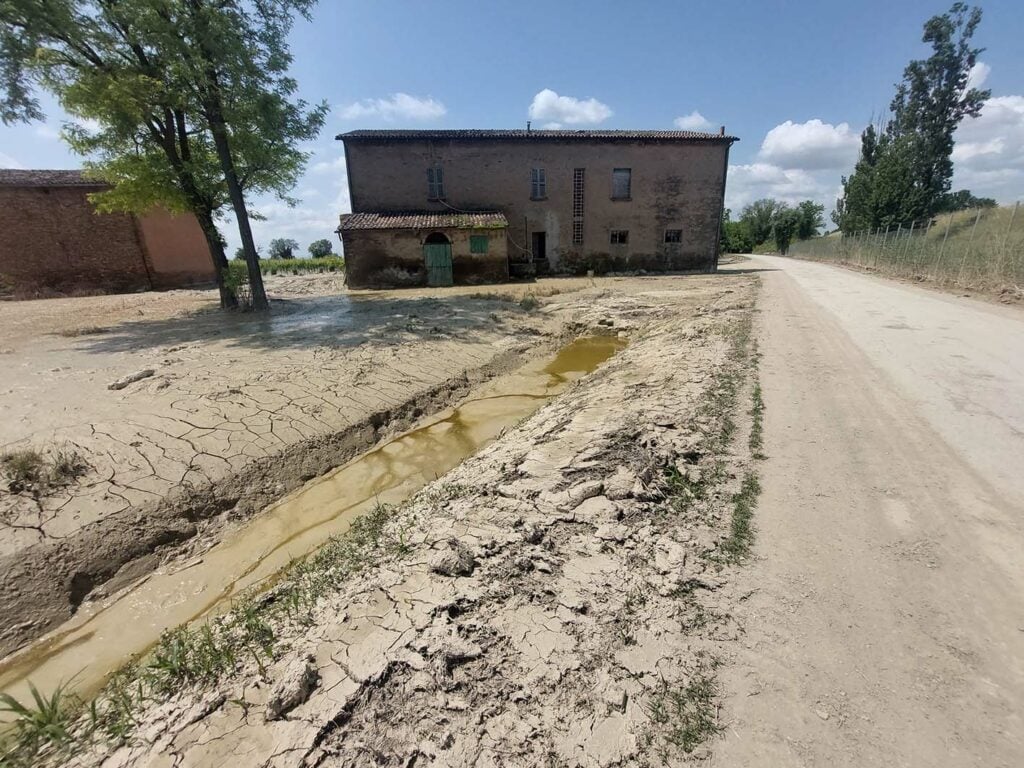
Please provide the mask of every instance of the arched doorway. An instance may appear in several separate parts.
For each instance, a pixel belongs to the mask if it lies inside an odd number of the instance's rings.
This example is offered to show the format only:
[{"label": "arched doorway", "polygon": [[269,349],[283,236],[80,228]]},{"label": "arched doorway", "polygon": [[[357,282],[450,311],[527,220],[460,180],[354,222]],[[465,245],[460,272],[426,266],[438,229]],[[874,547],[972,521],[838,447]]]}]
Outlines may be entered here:
[{"label": "arched doorway", "polygon": [[434,232],[427,236],[424,242],[423,248],[425,265],[427,270],[427,283],[431,286],[449,286],[453,284],[452,256],[451,243],[447,236],[439,232]]}]

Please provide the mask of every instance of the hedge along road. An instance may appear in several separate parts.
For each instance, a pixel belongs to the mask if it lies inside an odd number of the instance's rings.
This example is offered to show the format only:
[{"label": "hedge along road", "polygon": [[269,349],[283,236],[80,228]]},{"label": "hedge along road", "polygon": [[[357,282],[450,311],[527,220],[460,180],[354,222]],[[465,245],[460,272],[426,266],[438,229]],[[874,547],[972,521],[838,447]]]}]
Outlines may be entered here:
[{"label": "hedge along road", "polygon": [[764,270],[760,322],[767,459],[758,514],[757,560],[737,581],[746,598],[739,612],[748,632],[738,648],[723,649],[736,661],[723,669],[725,735],[715,748],[714,765],[1024,766],[1024,312],[934,292],[826,265],[772,257],[757,257],[736,267]]}]

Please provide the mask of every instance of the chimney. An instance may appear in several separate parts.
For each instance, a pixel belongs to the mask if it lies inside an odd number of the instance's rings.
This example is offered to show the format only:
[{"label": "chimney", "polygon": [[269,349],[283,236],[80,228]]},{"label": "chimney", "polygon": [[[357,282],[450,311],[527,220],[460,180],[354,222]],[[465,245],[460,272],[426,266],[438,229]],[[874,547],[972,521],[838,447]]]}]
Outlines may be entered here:
[{"label": "chimney", "polygon": [[719,135],[724,137],[725,135],[725,127],[724,125],[720,127],[720,131]]},{"label": "chimney", "polygon": [[527,121],[526,125],[526,129],[527,133],[529,133],[531,129],[531,121]]}]

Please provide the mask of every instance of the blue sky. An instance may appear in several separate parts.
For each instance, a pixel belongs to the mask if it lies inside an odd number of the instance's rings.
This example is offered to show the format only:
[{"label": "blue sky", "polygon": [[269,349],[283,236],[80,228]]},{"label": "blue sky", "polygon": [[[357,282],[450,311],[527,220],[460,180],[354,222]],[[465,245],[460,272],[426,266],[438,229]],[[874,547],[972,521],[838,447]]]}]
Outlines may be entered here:
[{"label": "blue sky", "polygon": [[[820,200],[831,210],[842,173],[848,173],[856,157],[859,133],[872,116],[883,113],[907,60],[928,54],[920,40],[921,24],[931,15],[948,9],[949,1],[778,2],[520,1],[515,3],[393,0],[332,2],[323,0],[310,23],[299,21],[293,34],[294,68],[304,99],[326,100],[333,107],[321,137],[307,148],[314,154],[296,194],[303,201],[294,211],[273,200],[255,199],[252,206],[268,218],[253,225],[260,244],[278,236],[296,238],[304,249],[312,239],[333,236],[338,213],[348,209],[344,161],[337,133],[356,128],[523,127],[531,117],[535,126],[717,129],[721,124],[741,139],[732,152],[726,204],[735,209],[761,196]],[[981,117],[962,126],[957,137],[955,185],[1010,203],[1024,196],[1024,17],[1019,0],[989,0],[975,42],[986,49],[975,75],[994,95]],[[64,114],[52,106],[45,125],[0,127],[0,167],[73,168],[79,163],[57,136]],[[239,240],[231,222],[222,227],[233,249]]]}]

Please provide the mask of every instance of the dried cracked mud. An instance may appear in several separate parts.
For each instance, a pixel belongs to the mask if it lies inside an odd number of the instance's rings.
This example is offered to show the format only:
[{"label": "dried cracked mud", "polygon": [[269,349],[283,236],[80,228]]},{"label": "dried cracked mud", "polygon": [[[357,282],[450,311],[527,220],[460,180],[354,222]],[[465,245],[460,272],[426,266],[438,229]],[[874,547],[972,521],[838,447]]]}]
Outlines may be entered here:
[{"label": "dried cracked mud", "polygon": [[[146,440],[205,441],[165,479],[168,489],[188,479],[204,450],[225,460],[246,455],[233,473],[202,470],[198,488],[167,501],[109,509],[64,539],[96,546],[89,533],[157,525],[197,528],[165,535],[155,556],[184,557],[218,532],[377,439],[461,397],[477,383],[574,334],[627,333],[629,347],[398,508],[377,510],[361,528],[285,574],[278,585],[213,623],[209,637],[238,639],[242,609],[247,627],[259,626],[259,650],[234,654],[211,674],[192,675],[183,661],[162,686],[131,668],[100,695],[92,723],[80,719],[72,745],[38,754],[39,762],[80,766],[647,765],[703,756],[703,740],[716,731],[716,645],[742,631],[729,614],[737,598],[728,581],[741,547],[735,516],[746,481],[755,476],[748,437],[753,350],[749,332],[756,278],[738,274],[703,277],[633,278],[564,284],[532,314],[505,300],[392,294],[372,305],[380,327],[347,330],[324,308],[323,327],[310,331],[307,307],[293,314],[311,340],[263,348],[239,334],[209,343],[247,351],[235,368],[221,365],[204,340],[191,350],[207,367],[164,368],[159,382],[132,384],[124,396],[139,413],[157,402],[165,415],[185,408],[188,430],[141,431],[142,416],[121,418],[106,451],[142,431]],[[9,572],[42,548],[68,556],[68,542],[34,541],[11,552]],[[155,355],[186,354],[155,346],[129,354],[140,369]],[[114,473],[101,482],[121,486],[127,453],[110,458]],[[380,420],[360,425],[355,402]],[[339,445],[352,423],[367,434]],[[114,717],[114,702],[127,703],[128,717]],[[84,436],[73,442],[97,461]]]}]

